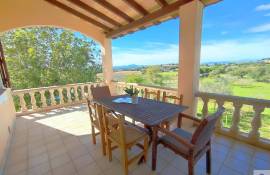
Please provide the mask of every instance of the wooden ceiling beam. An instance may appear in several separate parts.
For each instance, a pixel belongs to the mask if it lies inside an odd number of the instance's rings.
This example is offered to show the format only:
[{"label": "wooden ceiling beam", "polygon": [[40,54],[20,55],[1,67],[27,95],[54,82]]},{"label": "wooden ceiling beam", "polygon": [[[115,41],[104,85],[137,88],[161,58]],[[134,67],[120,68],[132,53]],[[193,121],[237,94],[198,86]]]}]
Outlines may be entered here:
[{"label": "wooden ceiling beam", "polygon": [[154,0],[162,7],[169,5],[168,4],[166,1],[167,0]]},{"label": "wooden ceiling beam", "polygon": [[178,10],[179,6],[183,5],[193,0],[179,0],[162,8],[139,19],[112,31],[107,33],[107,37],[111,37],[113,38],[118,36],[119,35],[135,28],[139,28],[143,26],[146,23],[148,23],[158,19],[159,18]]},{"label": "wooden ceiling beam", "polygon": [[144,8],[144,7],[139,4],[134,0],[125,0],[126,3],[135,10],[139,13],[144,16],[150,13]]},{"label": "wooden ceiling beam", "polygon": [[79,12],[70,7],[59,2],[55,0],[44,0],[51,4],[61,9],[78,17],[92,24],[96,25],[96,26],[101,28],[106,31],[110,31],[113,30],[109,27],[99,22],[94,19]]},{"label": "wooden ceiling beam", "polygon": [[95,0],[95,2],[96,2],[102,6],[106,9],[107,9],[117,15],[129,22],[133,22],[135,20],[129,16],[125,13],[114,6],[105,0]]},{"label": "wooden ceiling beam", "polygon": [[113,19],[107,16],[95,9],[91,7],[85,3],[79,0],[68,0],[68,1],[85,10],[101,19],[109,23],[119,27],[121,26],[121,24]]}]

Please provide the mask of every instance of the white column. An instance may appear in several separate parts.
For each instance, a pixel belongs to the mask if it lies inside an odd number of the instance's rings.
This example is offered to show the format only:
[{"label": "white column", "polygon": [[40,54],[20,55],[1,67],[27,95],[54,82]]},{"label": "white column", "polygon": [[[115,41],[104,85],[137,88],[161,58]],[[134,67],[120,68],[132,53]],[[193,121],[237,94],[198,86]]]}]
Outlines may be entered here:
[{"label": "white column", "polygon": [[102,64],[104,80],[107,85],[109,85],[110,88],[113,93],[114,91],[113,85],[112,83],[113,75],[113,71],[112,54],[112,49],[111,38],[105,38],[104,41],[102,51]]},{"label": "white column", "polygon": [[179,70],[178,75],[179,73],[178,84],[178,93],[185,95],[183,99],[183,104],[190,108],[184,112],[189,115],[193,115],[194,116],[196,112],[197,102],[196,97],[195,99],[195,94],[198,90],[199,86],[199,72],[200,62],[201,40],[202,20],[204,4],[199,0],[193,0],[193,1],[184,5],[179,8],[180,24],[180,29],[179,52]]}]

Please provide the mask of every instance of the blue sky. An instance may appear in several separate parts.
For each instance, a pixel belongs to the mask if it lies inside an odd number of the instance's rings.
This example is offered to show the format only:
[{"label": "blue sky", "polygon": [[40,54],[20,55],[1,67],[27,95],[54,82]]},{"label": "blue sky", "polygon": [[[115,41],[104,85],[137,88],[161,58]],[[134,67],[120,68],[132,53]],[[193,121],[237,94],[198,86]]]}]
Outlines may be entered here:
[{"label": "blue sky", "polygon": [[[270,57],[270,0],[223,0],[222,2],[205,8],[204,12],[203,23],[202,40],[201,63],[209,62],[228,61],[234,61],[253,60],[268,57]],[[115,66],[132,64],[147,65],[173,63],[178,63],[179,19],[175,19],[163,23],[129,35],[113,40],[113,65]]]}]

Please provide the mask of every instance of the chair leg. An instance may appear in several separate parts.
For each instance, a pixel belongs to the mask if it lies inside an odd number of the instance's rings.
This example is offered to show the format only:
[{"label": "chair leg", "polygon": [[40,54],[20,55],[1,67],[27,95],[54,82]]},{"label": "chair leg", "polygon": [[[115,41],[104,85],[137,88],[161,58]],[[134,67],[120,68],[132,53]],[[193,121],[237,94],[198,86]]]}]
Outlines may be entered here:
[{"label": "chair leg", "polygon": [[107,143],[107,147],[109,159],[109,161],[112,161],[112,145],[111,147],[112,143],[110,139],[108,139]]},{"label": "chair leg", "polygon": [[194,162],[192,158],[189,158],[188,161],[188,175],[194,175]]},{"label": "chair leg", "polygon": [[106,154],[106,142],[105,133],[102,131],[100,131],[101,139],[102,149],[104,157]]},{"label": "chair leg", "polygon": [[124,173],[126,175],[128,175],[128,158],[127,149],[124,147],[122,147],[120,148],[122,153],[121,152],[122,160],[123,167]]},{"label": "chair leg", "polygon": [[148,161],[147,160],[148,148],[148,136],[146,136],[144,140],[144,162]]},{"label": "chair leg", "polygon": [[91,125],[92,133],[92,138],[93,144],[96,144],[96,136],[95,129],[93,125]]},{"label": "chair leg", "polygon": [[206,153],[206,170],[208,174],[211,174],[211,149],[209,149]]}]

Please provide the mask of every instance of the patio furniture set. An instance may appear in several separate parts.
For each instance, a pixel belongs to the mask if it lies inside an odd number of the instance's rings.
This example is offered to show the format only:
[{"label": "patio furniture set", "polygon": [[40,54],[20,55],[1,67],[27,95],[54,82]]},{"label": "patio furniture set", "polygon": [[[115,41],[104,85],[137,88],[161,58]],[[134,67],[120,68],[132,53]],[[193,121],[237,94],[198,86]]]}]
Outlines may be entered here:
[{"label": "patio furniture set", "polygon": [[[96,144],[96,136],[100,134],[102,145],[103,155],[108,156],[108,160],[112,161],[112,150],[120,148],[124,174],[128,175],[128,166],[135,162],[142,163],[147,161],[147,151],[152,145],[152,171],[156,169],[158,143],[161,144],[184,158],[188,161],[188,175],[194,175],[194,166],[201,157],[206,154],[206,169],[207,173],[211,174],[211,137],[214,132],[215,126],[217,122],[224,112],[224,108],[220,107],[214,114],[201,120],[183,113],[188,107],[182,105],[183,96],[173,96],[163,93],[161,101],[160,98],[160,93],[145,90],[144,97],[138,97],[138,104],[122,103],[116,103],[115,100],[119,98],[126,98],[128,95],[122,95],[112,96],[108,86],[91,87],[92,98],[87,100],[88,104],[91,123],[93,144]],[[183,118],[191,120],[196,127],[195,131],[191,133],[181,128]],[[128,151],[136,145],[141,150],[134,156],[129,159]],[[177,128],[170,127],[176,118],[177,122]],[[136,122],[126,121],[127,117]]]}]

